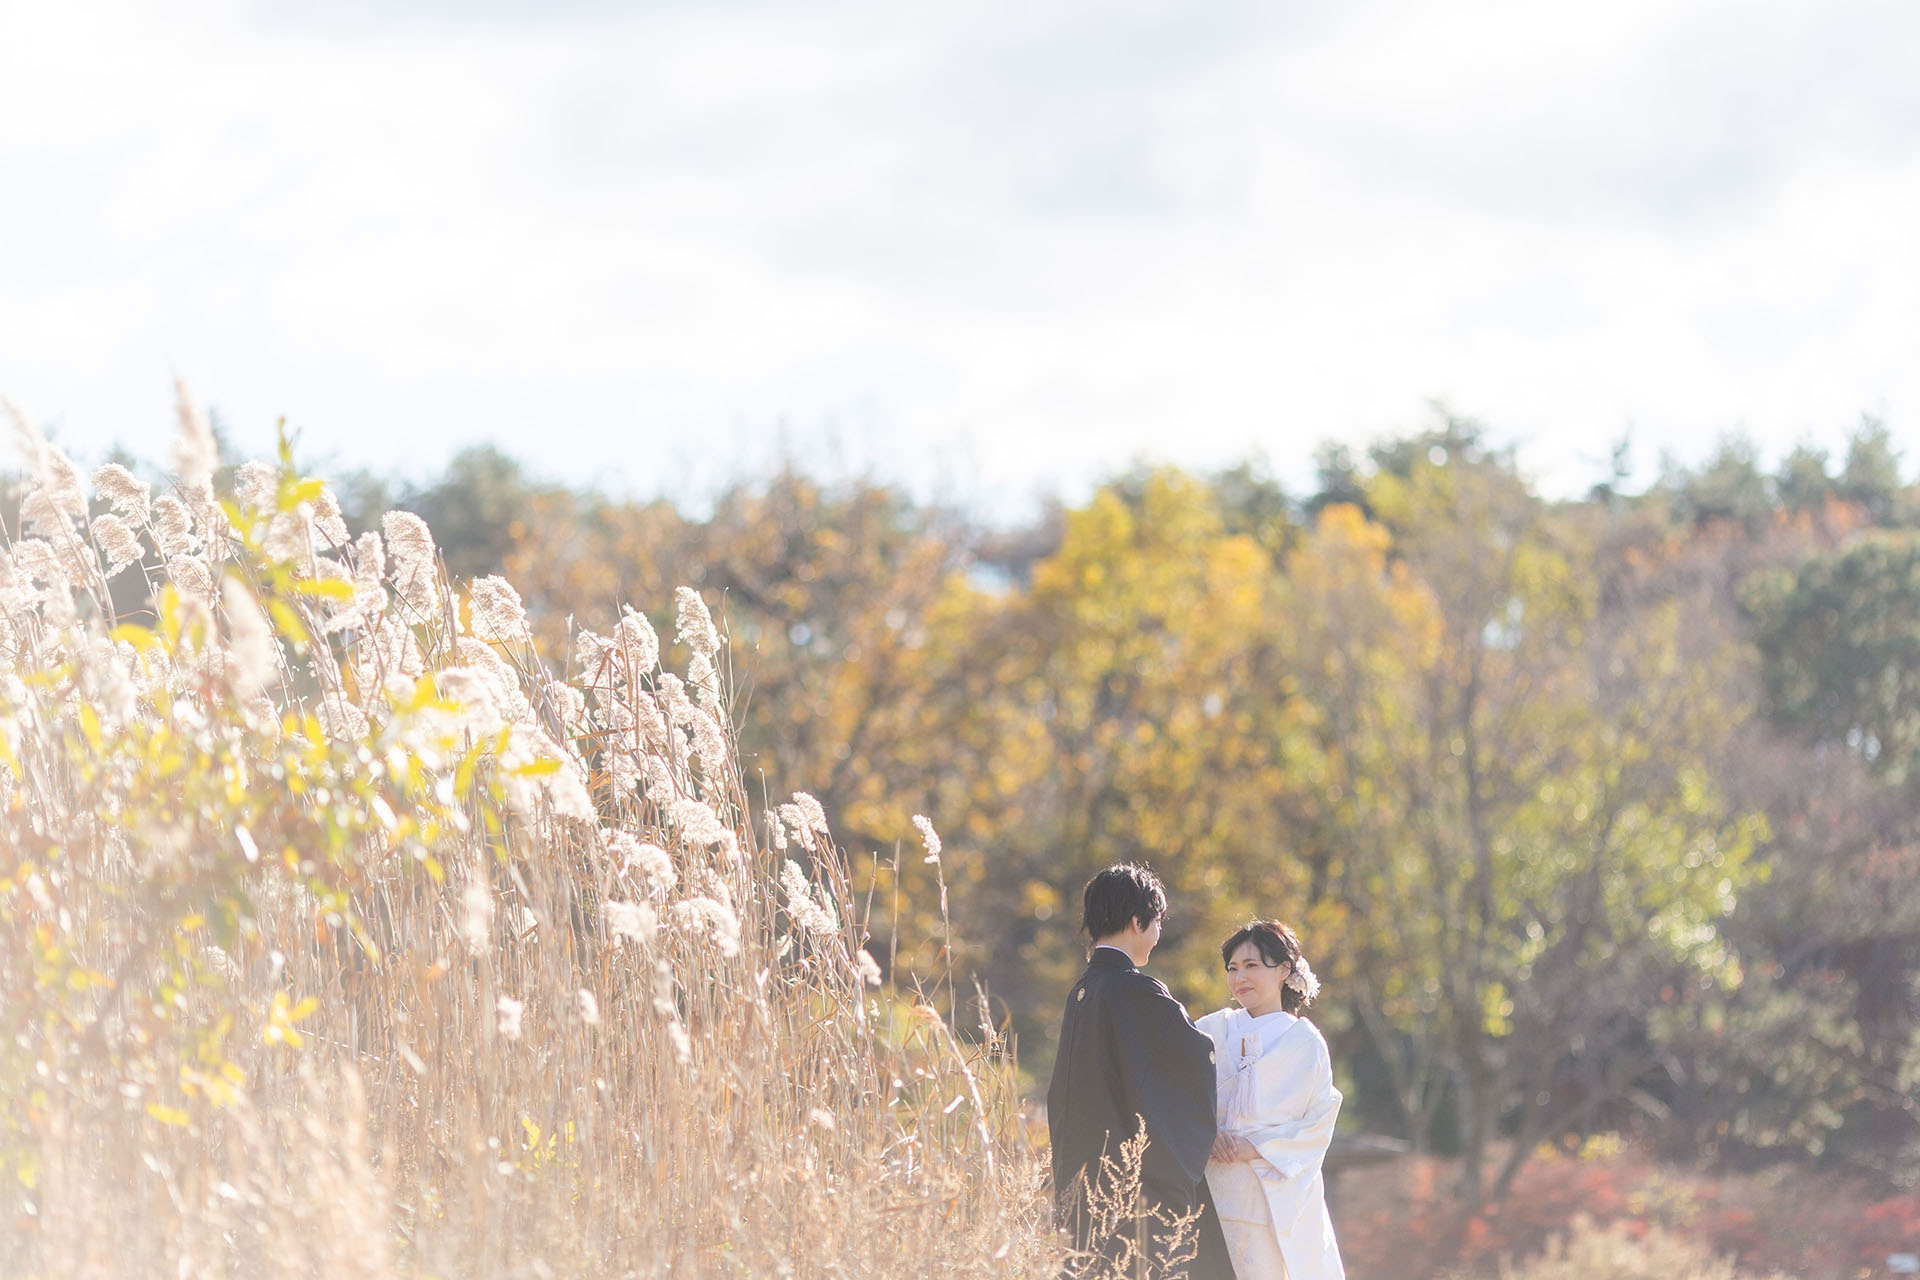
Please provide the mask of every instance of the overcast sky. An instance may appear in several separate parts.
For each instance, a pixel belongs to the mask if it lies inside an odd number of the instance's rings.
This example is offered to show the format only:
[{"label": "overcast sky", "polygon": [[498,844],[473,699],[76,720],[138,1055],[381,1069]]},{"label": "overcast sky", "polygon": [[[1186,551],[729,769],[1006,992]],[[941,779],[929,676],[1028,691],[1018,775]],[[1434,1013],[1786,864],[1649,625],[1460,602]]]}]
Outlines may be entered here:
[{"label": "overcast sky", "polygon": [[1513,439],[1548,489],[1583,488],[1626,430],[1649,470],[1663,448],[1697,459],[1728,429],[1746,429],[1770,458],[1801,439],[1836,446],[1863,411],[1881,414],[1920,463],[1920,6],[1908,0],[1615,0],[1611,3],[1351,0],[902,4],[894,0],[565,4],[0,1],[0,389],[84,455],[117,441],[160,457],[176,372],[216,409],[240,444],[264,451],[280,414],[302,430],[308,455],[426,475],[463,443],[491,439],[548,474],[634,492],[688,492],[786,451],[838,457],[967,501],[1075,491],[1139,456],[1210,466],[1254,452],[1299,480],[1319,439],[1359,441],[1422,425],[1435,399]]}]

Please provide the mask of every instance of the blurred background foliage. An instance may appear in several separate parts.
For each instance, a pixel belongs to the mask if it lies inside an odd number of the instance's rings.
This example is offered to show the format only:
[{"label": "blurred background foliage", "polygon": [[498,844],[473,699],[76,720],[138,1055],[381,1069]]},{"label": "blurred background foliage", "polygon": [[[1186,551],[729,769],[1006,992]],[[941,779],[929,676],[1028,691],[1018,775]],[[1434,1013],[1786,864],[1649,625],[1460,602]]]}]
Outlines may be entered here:
[{"label": "blurred background foliage", "polygon": [[[955,984],[935,998],[963,1004],[978,976],[1035,1086],[1050,1072],[1056,1004],[1083,960],[1077,893],[1088,874],[1116,859],[1150,862],[1168,881],[1174,909],[1153,969],[1198,1011],[1224,1003],[1217,941],[1256,913],[1292,921],[1328,985],[1319,1010],[1348,1088],[1347,1122],[1459,1160],[1462,1197],[1497,1200],[1540,1146],[1627,1133],[1678,1159],[1736,1167],[1810,1160],[1906,1188],[1920,1179],[1920,892],[1920,503],[1882,423],[1863,421],[1838,460],[1804,446],[1768,472],[1741,439],[1634,492],[1624,443],[1607,479],[1578,500],[1548,500],[1475,423],[1443,416],[1430,428],[1358,452],[1323,448],[1314,492],[1290,494],[1253,463],[1206,475],[1144,466],[1018,527],[993,527],[871,479],[824,481],[792,463],[735,486],[698,511],[551,486],[492,448],[465,452],[425,486],[340,477],[350,525],[401,505],[428,519],[455,577],[500,571],[519,587],[547,652],[566,653],[570,617],[610,617],[622,602],[663,602],[684,582],[719,603],[748,784],[771,797],[804,787],[825,802],[886,937],[889,976]],[[931,866],[908,824],[916,811],[932,816],[946,847]],[[944,902],[963,950],[942,954]]]}]

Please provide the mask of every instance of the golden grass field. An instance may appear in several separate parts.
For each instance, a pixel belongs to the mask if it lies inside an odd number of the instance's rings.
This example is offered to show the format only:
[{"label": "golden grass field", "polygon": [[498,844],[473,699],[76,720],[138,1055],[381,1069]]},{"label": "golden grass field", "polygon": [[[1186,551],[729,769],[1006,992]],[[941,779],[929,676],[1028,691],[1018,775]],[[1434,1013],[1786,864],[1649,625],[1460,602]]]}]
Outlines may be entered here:
[{"label": "golden grass field", "polygon": [[[0,568],[0,972],[8,994],[1,1054],[8,1272],[33,1275],[1038,1275],[1056,1264],[1040,1191],[1044,1168],[1020,1119],[1011,1061],[989,1029],[953,1027],[979,1004],[945,983],[924,992],[862,950],[871,902],[855,899],[825,816],[807,796],[758,804],[738,772],[724,696],[724,645],[698,596],[683,591],[667,656],[640,613],[606,619],[557,661],[535,653],[513,590],[495,578],[452,589],[421,521],[401,513],[351,542],[324,486],[275,466],[242,467],[232,495],[214,493],[207,427],[184,401],[179,476],[165,495],[110,467],[89,481],[28,427],[19,428],[36,483]],[[130,582],[156,606],[116,612]]]},{"label": "golden grass field", "polygon": [[[727,644],[697,593],[681,590],[667,643],[637,611],[589,621],[564,655],[537,652],[516,592],[500,578],[450,583],[422,521],[402,512],[352,539],[326,486],[281,464],[248,464],[218,488],[212,434],[183,394],[173,484],[160,493],[117,466],[85,476],[22,419],[15,424],[32,486],[0,557],[0,1181],[6,1274],[32,1276],[1048,1276],[1064,1262],[1048,1224],[1044,1135],[1025,1122],[1011,1053],[963,977],[901,972],[866,949],[873,913],[898,910],[882,893],[857,894],[828,817],[807,795],[766,796],[739,769],[728,704]],[[1511,1277],[1731,1275],[1680,1243],[1590,1232]],[[939,864],[936,814],[917,845],[891,854]]]}]

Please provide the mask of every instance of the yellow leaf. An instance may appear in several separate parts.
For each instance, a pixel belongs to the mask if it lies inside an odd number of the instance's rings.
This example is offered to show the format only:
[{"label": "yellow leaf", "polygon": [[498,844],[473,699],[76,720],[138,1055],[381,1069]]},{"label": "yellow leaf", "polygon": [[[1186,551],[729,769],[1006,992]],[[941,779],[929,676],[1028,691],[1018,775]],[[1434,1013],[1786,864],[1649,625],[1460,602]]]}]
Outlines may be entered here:
[{"label": "yellow leaf", "polygon": [[529,778],[547,776],[557,772],[561,769],[560,761],[542,756],[509,771],[512,776]]},{"label": "yellow leaf", "polygon": [[190,1116],[181,1109],[150,1101],[145,1108],[146,1113],[154,1119],[164,1124],[175,1127],[187,1127],[190,1123]]},{"label": "yellow leaf", "polygon": [[267,608],[274,622],[285,637],[297,648],[304,648],[309,642],[308,632],[296,613],[282,600],[276,597],[267,600]]},{"label": "yellow leaf", "polygon": [[341,602],[350,601],[353,597],[353,587],[351,583],[335,579],[301,579],[292,584],[292,593],[298,596]]},{"label": "yellow leaf", "polygon": [[115,626],[110,633],[110,639],[117,643],[122,642],[131,644],[136,650],[143,651],[156,642],[158,638],[150,628],[132,623],[125,623]]},{"label": "yellow leaf", "polygon": [[114,982],[109,976],[89,969],[78,969],[68,975],[68,985],[72,990],[82,991],[94,988],[111,988]]}]

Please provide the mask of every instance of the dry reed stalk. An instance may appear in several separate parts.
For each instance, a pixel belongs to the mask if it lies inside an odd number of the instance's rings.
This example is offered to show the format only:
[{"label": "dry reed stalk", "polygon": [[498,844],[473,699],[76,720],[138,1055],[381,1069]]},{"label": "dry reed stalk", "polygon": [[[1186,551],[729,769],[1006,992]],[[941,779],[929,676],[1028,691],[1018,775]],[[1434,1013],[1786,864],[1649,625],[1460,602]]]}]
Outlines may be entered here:
[{"label": "dry reed stalk", "polygon": [[[243,470],[235,499],[215,499],[198,416],[183,398],[184,456],[195,472],[152,503],[121,473],[96,481],[120,518],[94,533],[64,457],[20,419],[38,509],[65,527],[8,537],[0,553],[0,1079],[0,1183],[11,1271],[33,1275],[298,1275],[983,1276],[1052,1274],[1061,1265],[1005,1046],[967,1038],[901,981],[879,987],[864,914],[823,814],[807,796],[755,811],[741,782],[722,685],[724,641],[695,593],[676,598],[683,676],[665,669],[646,619],[629,614],[607,638],[582,634],[575,680],[563,681],[537,652],[513,589],[496,579],[455,590],[418,519],[400,513],[352,540],[324,486],[281,466]],[[161,587],[145,611],[117,618],[95,537]]]}]

